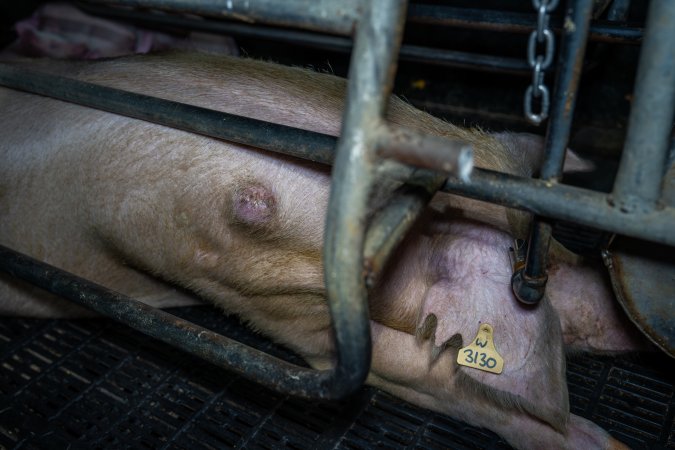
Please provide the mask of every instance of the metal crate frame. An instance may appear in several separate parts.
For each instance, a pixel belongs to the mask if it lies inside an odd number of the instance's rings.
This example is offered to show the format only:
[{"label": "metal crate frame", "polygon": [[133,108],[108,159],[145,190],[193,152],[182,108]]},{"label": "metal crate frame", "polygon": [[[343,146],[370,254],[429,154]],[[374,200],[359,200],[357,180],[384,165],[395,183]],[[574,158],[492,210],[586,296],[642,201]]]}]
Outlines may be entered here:
[{"label": "metal crate frame", "polygon": [[[3,247],[0,251],[0,269],[127,324],[143,332],[286,393],[314,398],[338,398],[353,392],[363,383],[370,367],[370,338],[366,302],[367,284],[437,189],[536,213],[525,268],[514,276],[514,291],[523,301],[535,303],[545,288],[544,264],[551,232],[550,223],[541,217],[560,219],[668,245],[675,245],[675,208],[659,201],[672,121],[675,78],[673,47],[675,40],[675,4],[666,0],[651,0],[626,143],[614,189],[611,195],[558,184],[570,129],[583,54],[590,31],[590,0],[569,0],[565,19],[577,25],[564,31],[541,178],[536,180],[476,169],[468,179],[470,161],[463,143],[446,141],[412,132],[390,130],[382,117],[392,84],[406,11],[406,0],[385,0],[334,2],[327,0],[295,0],[279,3],[272,0],[226,1],[201,2],[190,0],[93,0],[98,3],[192,13],[315,30],[354,37],[346,110],[340,139],[230,115],[76,81],[0,66],[0,84],[274,151],[286,152],[304,142],[300,151],[289,154],[334,165],[325,239],[325,280],[336,339],[337,366],[328,371],[315,371],[290,364]],[[376,178],[385,174],[408,182],[389,205],[374,218],[369,229],[365,227],[367,193]],[[387,157],[410,162],[409,154],[422,148],[423,154],[413,161],[419,166],[436,167],[440,155],[446,155],[451,175],[417,170]],[[475,27],[503,26],[499,19],[478,20],[464,17],[460,22]],[[606,39],[619,33],[596,31],[594,36]],[[454,21],[452,16],[428,19]],[[649,86],[661,86],[657,96]],[[263,139],[256,130],[265,129]]]}]

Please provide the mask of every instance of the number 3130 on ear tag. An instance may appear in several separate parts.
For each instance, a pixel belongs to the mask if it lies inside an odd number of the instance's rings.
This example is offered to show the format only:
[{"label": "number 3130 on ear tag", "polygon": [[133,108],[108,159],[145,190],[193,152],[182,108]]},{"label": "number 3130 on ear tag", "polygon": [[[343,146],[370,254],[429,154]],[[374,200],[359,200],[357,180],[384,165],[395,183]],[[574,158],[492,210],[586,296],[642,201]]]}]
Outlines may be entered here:
[{"label": "number 3130 on ear tag", "polygon": [[480,325],[477,335],[469,345],[460,349],[458,353],[457,364],[474,368],[480,370],[498,374],[502,373],[504,361],[497,351],[494,344],[493,337],[493,329],[491,325],[485,323]]}]

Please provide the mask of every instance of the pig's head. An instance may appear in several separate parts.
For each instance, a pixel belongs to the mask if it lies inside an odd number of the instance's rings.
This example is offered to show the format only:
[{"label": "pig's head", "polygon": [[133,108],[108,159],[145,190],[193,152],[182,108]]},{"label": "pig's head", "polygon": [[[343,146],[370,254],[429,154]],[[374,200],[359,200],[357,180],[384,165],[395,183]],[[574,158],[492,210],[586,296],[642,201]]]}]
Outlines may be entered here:
[{"label": "pig's head", "polygon": [[[436,195],[426,212],[393,257],[371,298],[371,318],[373,322],[373,365],[370,382],[403,398],[452,415],[474,424],[496,430],[518,448],[602,448],[617,444],[600,428],[578,417],[570,415],[565,370],[564,336],[559,316],[550,299],[576,304],[587,295],[600,295],[604,300],[611,299],[611,291],[586,278],[589,272],[578,265],[578,261],[561,247],[553,245],[557,260],[549,295],[536,307],[527,307],[518,302],[511,289],[512,268],[509,253],[514,237],[526,236],[528,218],[524,213],[481,202],[441,193]],[[542,139],[531,135],[489,135],[479,132],[464,138],[477,146],[477,165],[525,176],[531,176],[540,163]],[[456,362],[486,323],[492,327],[496,350],[505,362],[500,374],[462,365]],[[566,160],[566,168],[587,171],[589,166],[572,154]],[[577,286],[583,281],[593,282],[588,288]]]},{"label": "pig's head", "polygon": [[[399,384],[397,394],[416,402],[460,417],[470,422],[494,429],[495,422],[511,421],[513,417],[527,417],[539,426],[549,427],[552,433],[565,433],[569,418],[562,334],[558,317],[546,299],[536,308],[525,308],[517,302],[510,289],[511,270],[508,251],[512,241],[511,236],[493,227],[463,219],[451,219],[431,213],[419,226],[413,238],[405,242],[393,260],[401,263],[393,264],[373,295],[371,312],[373,321],[384,326],[373,329],[374,346],[373,377],[381,378],[385,388],[387,383]],[[471,344],[483,324],[492,325],[495,348],[504,360],[503,373],[497,374],[458,365],[457,358],[461,348]],[[377,351],[380,344],[388,349]]]}]

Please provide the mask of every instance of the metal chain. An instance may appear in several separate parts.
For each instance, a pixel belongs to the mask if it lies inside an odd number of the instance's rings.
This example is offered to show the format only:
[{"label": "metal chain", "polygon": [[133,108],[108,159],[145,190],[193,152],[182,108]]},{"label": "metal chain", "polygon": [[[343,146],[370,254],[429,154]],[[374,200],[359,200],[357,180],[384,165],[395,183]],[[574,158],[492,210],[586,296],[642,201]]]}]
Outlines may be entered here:
[{"label": "metal chain", "polygon": [[[559,0],[531,0],[537,13],[537,27],[532,32],[529,37],[527,52],[528,63],[533,70],[532,83],[525,92],[524,104],[525,116],[533,124],[538,125],[547,118],[550,102],[549,90],[544,83],[544,71],[552,64],[554,49],[554,35],[549,26],[549,13],[555,9]],[[540,99],[540,110],[538,114],[533,111],[533,103],[535,99]],[[544,53],[536,53],[539,48]]]}]

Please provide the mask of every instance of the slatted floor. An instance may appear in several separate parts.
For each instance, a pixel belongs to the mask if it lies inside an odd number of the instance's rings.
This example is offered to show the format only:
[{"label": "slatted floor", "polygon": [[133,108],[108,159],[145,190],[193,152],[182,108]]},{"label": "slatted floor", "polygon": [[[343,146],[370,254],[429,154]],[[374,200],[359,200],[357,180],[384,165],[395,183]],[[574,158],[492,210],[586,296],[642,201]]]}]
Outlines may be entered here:
[{"label": "slatted floor", "polygon": [[[410,449],[505,449],[510,448],[494,434],[418,408],[372,388],[365,388],[346,401],[317,403],[282,396],[108,320],[33,320],[0,318],[0,449],[93,448],[211,449],[228,448],[354,449],[375,448]],[[654,354],[618,358],[582,356],[568,362],[572,412],[591,419],[636,449],[675,449],[675,364]],[[297,363],[297,357],[242,328],[236,320],[227,318],[208,306],[178,309],[180,315]]]}]

